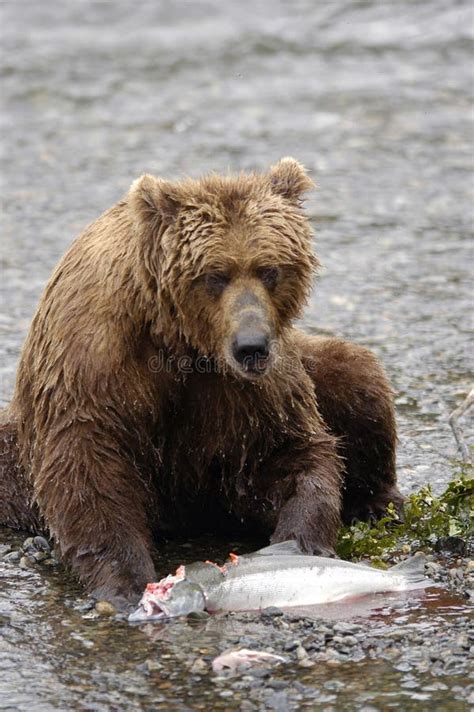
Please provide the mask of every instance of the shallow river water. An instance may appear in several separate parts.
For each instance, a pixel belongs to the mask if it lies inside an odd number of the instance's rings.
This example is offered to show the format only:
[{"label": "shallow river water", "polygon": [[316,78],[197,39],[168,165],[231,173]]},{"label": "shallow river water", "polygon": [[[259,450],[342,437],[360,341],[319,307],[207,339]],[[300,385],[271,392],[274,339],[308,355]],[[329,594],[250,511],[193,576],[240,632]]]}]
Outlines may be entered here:
[{"label": "shallow river water", "polygon": [[[20,349],[40,294],[54,265],[79,230],[122,195],[134,178],[146,171],[172,178],[212,170],[264,169],[283,155],[292,155],[306,164],[320,187],[306,204],[315,224],[317,249],[324,266],[304,319],[307,330],[339,334],[369,346],[382,358],[396,390],[399,428],[399,479],[405,493],[429,482],[439,492],[450,478],[457,451],[445,415],[466,396],[472,382],[472,172],[473,10],[469,0],[384,1],[332,0],[242,0],[233,4],[210,0],[165,2],[46,2],[4,0],[0,5],[2,137],[1,141],[2,243],[0,399],[9,401]],[[26,571],[0,560],[0,710],[106,709],[291,709],[306,705],[311,709],[464,709],[463,680],[454,669],[440,678],[425,670],[415,679],[386,660],[365,660],[304,670],[291,665],[275,673],[276,679],[300,684],[299,701],[276,684],[268,694],[245,687],[233,693],[209,674],[190,675],[188,661],[199,656],[210,657],[243,636],[250,636],[257,647],[262,623],[218,619],[196,624],[180,623],[150,631],[107,620],[96,621],[74,607],[80,591],[64,572]],[[159,566],[163,572],[183,558],[195,559],[201,542],[191,549],[170,546]],[[429,615],[449,628],[452,610],[442,606]],[[226,553],[229,543],[206,541],[208,557]],[[17,545],[22,538],[2,530],[0,542]],[[162,667],[151,672],[142,665],[147,660],[160,659]],[[390,624],[376,617],[370,623],[382,630]],[[424,604],[417,602],[410,614],[416,617]]]}]

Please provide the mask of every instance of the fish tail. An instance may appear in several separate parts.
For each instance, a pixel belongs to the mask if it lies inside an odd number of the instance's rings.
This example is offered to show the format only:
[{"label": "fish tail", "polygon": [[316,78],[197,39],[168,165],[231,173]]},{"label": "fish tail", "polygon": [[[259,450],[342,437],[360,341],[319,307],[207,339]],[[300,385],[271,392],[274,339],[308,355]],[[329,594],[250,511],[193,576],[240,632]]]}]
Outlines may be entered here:
[{"label": "fish tail", "polygon": [[424,571],[426,559],[425,555],[422,553],[418,553],[417,555],[410,557],[403,561],[391,567],[389,571],[402,575],[409,582],[413,584],[427,582]]}]

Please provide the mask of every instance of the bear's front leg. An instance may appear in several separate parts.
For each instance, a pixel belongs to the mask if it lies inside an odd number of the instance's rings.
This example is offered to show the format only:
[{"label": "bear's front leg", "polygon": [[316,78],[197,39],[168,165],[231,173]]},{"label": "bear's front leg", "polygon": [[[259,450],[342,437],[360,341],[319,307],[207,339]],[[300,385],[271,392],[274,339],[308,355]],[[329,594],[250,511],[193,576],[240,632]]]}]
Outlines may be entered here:
[{"label": "bear's front leg", "polygon": [[[52,428],[44,443],[42,464],[34,479],[34,496],[62,558],[73,570],[94,598],[109,600],[121,609],[136,602],[147,583],[155,579],[155,571],[151,555],[151,534],[147,512],[153,500],[143,481],[135,462],[129,461],[123,450],[123,442],[116,441],[102,424],[90,422],[74,422],[72,427],[62,429]],[[126,442],[126,433],[121,434]]]},{"label": "bear's front leg", "polygon": [[[324,556],[334,556],[340,522],[341,503],[342,464],[336,453],[334,440],[329,437],[317,443],[313,443],[306,451],[297,450],[293,455],[293,465],[299,467],[299,471],[293,473],[279,482],[271,498],[277,509],[277,519],[275,531],[271,537],[272,543],[293,539],[297,541],[304,552]],[[285,459],[291,459],[291,454]]]}]

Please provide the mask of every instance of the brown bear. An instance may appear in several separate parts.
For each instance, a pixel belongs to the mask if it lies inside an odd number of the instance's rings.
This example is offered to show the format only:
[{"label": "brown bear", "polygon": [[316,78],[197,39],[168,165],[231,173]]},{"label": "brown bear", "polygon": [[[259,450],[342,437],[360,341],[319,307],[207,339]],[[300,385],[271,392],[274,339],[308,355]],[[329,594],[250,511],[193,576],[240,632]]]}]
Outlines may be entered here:
[{"label": "brown bear", "polygon": [[122,603],[136,599],[146,583],[154,579],[153,542],[159,535],[221,529],[236,525],[255,528],[276,542],[294,537],[306,552],[333,555],[340,520],[382,514],[390,500],[400,506],[395,473],[395,428],[391,389],[376,358],[366,349],[338,339],[307,336],[293,325],[306,301],[318,262],[312,251],[312,232],[302,209],[302,195],[313,185],[302,166],[288,157],[266,173],[169,182],[145,174],[133,184],[128,194],[85,230],[59,263],[42,297],[21,356],[14,396],[1,425],[0,524],[50,533],[60,553],[93,595]]}]

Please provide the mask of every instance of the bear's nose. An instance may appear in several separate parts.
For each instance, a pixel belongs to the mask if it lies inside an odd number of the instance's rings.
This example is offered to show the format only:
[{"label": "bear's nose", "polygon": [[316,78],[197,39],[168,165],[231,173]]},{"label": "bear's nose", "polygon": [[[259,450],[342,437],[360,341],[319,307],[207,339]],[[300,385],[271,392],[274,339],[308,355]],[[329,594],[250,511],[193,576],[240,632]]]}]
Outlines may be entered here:
[{"label": "bear's nose", "polygon": [[264,333],[258,332],[247,332],[237,334],[234,340],[232,348],[233,355],[237,362],[243,366],[248,371],[261,371],[266,368],[270,345],[268,336]]}]

